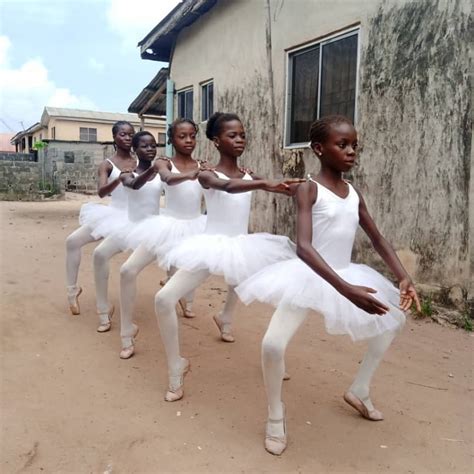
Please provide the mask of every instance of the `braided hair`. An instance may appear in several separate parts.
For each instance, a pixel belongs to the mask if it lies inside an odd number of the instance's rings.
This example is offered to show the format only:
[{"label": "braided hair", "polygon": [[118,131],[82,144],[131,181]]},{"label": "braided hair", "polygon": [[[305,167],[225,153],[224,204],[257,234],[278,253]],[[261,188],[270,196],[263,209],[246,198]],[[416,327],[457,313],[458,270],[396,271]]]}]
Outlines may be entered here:
[{"label": "braided hair", "polygon": [[112,130],[112,135],[115,137],[116,134],[118,133],[121,126],[130,126],[135,133],[135,130],[133,126],[130,122],[122,120],[120,121],[118,121],[113,125]]},{"label": "braided hair", "polygon": [[329,135],[331,125],[337,125],[343,123],[353,126],[352,121],[346,117],[341,115],[329,115],[321,118],[312,123],[310,130],[310,136],[311,146],[315,143],[324,143],[327,139]]},{"label": "braided hair", "polygon": [[175,132],[178,125],[185,123],[189,123],[194,129],[197,135],[199,129],[197,125],[192,119],[186,118],[177,118],[169,125],[167,130],[168,144],[172,144],[173,140],[173,136]]}]

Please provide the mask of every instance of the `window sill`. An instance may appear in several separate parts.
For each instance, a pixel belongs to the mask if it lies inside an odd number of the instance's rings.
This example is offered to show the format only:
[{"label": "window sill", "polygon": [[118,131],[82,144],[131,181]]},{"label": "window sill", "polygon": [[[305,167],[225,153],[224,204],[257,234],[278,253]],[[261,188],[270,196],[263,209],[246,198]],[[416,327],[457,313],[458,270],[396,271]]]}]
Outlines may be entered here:
[{"label": "window sill", "polygon": [[311,148],[309,143],[307,142],[305,143],[297,143],[286,145],[282,148],[285,150],[302,149],[306,149],[310,150]]}]

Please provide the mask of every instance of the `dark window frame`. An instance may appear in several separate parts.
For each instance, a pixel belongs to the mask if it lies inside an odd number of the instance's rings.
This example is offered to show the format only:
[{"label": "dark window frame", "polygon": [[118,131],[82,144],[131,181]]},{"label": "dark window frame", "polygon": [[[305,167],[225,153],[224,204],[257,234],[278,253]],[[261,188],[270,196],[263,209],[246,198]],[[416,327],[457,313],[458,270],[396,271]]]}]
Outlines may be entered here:
[{"label": "dark window frame", "polygon": [[339,41],[352,37],[356,37],[355,77],[353,105],[354,123],[357,119],[357,109],[358,77],[360,57],[360,27],[356,26],[320,39],[311,43],[293,49],[287,50],[287,67],[285,121],[284,148],[307,148],[309,139],[294,141],[292,138],[297,134],[293,132],[292,127],[294,120],[293,97],[294,58],[309,52],[318,51],[318,64],[315,68],[317,71],[317,89],[316,106],[314,112],[314,119],[320,118],[321,104],[322,81],[323,75],[322,65],[324,53],[324,48]]},{"label": "dark window frame", "polygon": [[[182,118],[187,118],[193,120],[194,110],[194,92],[193,87],[189,87],[177,91],[177,117]],[[189,112],[189,108],[191,109]]]},{"label": "dark window frame", "polygon": [[201,121],[205,123],[214,112],[214,80],[212,79],[207,81],[200,84],[201,88]]}]

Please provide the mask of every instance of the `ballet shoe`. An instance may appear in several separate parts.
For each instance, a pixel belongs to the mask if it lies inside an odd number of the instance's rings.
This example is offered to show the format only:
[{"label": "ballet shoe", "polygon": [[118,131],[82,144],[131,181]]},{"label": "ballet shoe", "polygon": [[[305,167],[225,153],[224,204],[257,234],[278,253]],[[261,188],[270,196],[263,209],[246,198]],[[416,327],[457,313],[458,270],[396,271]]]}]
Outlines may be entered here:
[{"label": "ballet shoe", "polygon": [[181,298],[178,302],[180,308],[183,316],[187,318],[195,318],[196,316],[196,314],[191,310],[187,308],[187,304],[186,300],[182,299]]},{"label": "ballet shoe", "polygon": [[79,295],[83,292],[81,287],[76,287],[76,292],[72,293],[71,294],[68,287],[68,293],[67,298],[68,296],[69,307],[72,314],[73,315],[79,315],[80,313],[80,308],[78,299]]},{"label": "ballet shoe", "polygon": [[349,404],[352,407],[359,412],[362,417],[368,420],[373,421],[382,421],[384,418],[382,413],[376,409],[372,410],[368,410],[364,403],[356,396],[352,392],[348,391],[343,396],[345,402]]},{"label": "ballet shoe", "polygon": [[135,338],[137,337],[139,330],[138,326],[134,325],[135,330],[133,335],[131,338],[131,343],[129,346],[122,348],[121,352],[120,353],[120,358],[125,360],[130,358],[134,355],[135,351],[135,345],[134,347],[135,342]]},{"label": "ballet shoe", "polygon": [[230,329],[226,328],[225,329],[225,324],[220,321],[218,317],[219,316],[213,316],[213,319],[218,328],[220,332],[221,338],[222,341],[226,342],[231,343],[235,342],[235,339]]},{"label": "ballet shoe", "polygon": [[290,380],[291,378],[290,374],[289,373],[285,371],[283,376],[283,380],[286,381]]},{"label": "ballet shoe", "polygon": [[190,363],[188,359],[184,359],[184,366],[182,369],[181,374],[179,374],[180,380],[180,385],[176,388],[171,387],[170,385],[165,395],[164,399],[168,402],[172,402],[180,400],[184,396],[184,392],[183,388],[185,375],[189,372],[190,368]]},{"label": "ballet shoe", "polygon": [[[114,312],[114,306],[112,305],[107,314],[108,320],[108,322],[100,324],[97,329],[97,332],[101,333],[108,332],[111,328],[111,319]],[[100,315],[105,313],[98,313]]]},{"label": "ballet shoe", "polygon": [[[287,446],[287,438],[286,431],[287,433],[286,424],[286,415],[284,410],[284,417],[278,420],[267,419],[267,425],[264,444],[265,450],[271,454],[276,456],[280,456],[285,450]],[[282,437],[279,437],[268,434],[268,424],[279,424],[283,422],[284,434]]]}]

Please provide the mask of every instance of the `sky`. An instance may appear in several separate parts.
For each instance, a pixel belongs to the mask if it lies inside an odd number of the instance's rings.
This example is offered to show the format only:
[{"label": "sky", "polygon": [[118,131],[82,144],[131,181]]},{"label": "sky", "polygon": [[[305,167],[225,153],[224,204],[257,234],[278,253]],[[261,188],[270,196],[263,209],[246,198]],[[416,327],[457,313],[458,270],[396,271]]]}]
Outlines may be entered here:
[{"label": "sky", "polygon": [[141,59],[137,44],[180,0],[0,0],[0,132],[17,132],[39,121],[44,107],[48,106],[75,108],[113,112],[126,112],[131,103],[165,63]]}]

